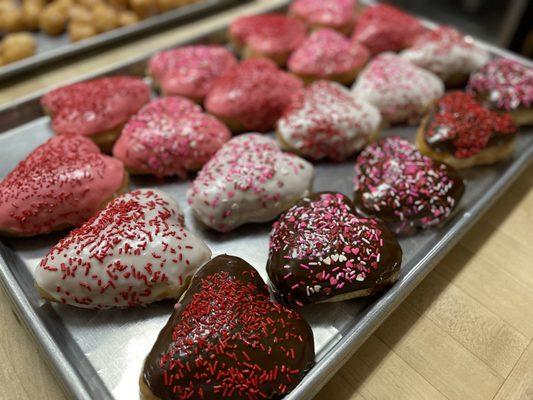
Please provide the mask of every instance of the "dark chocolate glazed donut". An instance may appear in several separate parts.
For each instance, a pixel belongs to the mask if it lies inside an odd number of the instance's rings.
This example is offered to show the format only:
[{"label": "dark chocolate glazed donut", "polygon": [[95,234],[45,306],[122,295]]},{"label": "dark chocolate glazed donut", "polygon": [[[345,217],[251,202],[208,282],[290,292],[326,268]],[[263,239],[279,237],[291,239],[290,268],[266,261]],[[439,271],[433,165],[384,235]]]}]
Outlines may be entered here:
[{"label": "dark chocolate glazed donut", "polygon": [[455,169],[448,165],[434,160],[420,153],[410,142],[398,137],[390,137],[371,144],[356,159],[354,185],[354,201],[357,209],[366,215],[374,215],[381,219],[397,235],[407,235],[415,233],[419,229],[423,229],[438,225],[448,218],[457,206],[464,192],[464,183]]},{"label": "dark chocolate glazed donut", "polygon": [[222,255],[213,259],[202,267],[192,280],[190,287],[176,306],[172,316],[159,335],[154,346],[146,358],[141,378],[141,392],[144,399],[279,399],[292,390],[314,364],[314,343],[311,328],[299,314],[271,301],[266,285],[256,270],[243,260],[237,257]]},{"label": "dark chocolate glazed donut", "polygon": [[357,214],[351,200],[341,193],[323,192],[304,198],[285,213],[274,225],[270,239],[270,254],[267,266],[267,271],[274,288],[285,302],[292,304],[300,304],[341,300],[373,294],[386,289],[398,279],[402,256],[402,251],[397,241],[390,231],[377,219],[364,217]]}]

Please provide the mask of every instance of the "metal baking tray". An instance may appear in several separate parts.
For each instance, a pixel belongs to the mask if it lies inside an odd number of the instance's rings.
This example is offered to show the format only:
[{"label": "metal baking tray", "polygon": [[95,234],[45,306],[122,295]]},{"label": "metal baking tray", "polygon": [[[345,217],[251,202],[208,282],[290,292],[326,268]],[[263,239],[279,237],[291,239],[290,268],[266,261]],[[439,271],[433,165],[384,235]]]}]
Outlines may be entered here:
[{"label": "metal baking tray", "polygon": [[56,36],[52,36],[39,32],[34,34],[37,44],[37,51],[35,55],[7,65],[0,67],[0,82],[44,65],[48,65],[52,62],[71,57],[77,54],[103,46],[113,44],[125,39],[132,38],[146,32],[177,24],[186,23],[199,18],[204,17],[215,12],[242,4],[250,0],[201,0],[200,2],[178,8],[140,21],[136,24],[115,29],[86,39],[78,42],[71,42],[67,33]]},{"label": "metal baking tray", "polygon": [[[121,310],[91,311],[42,301],[34,287],[33,271],[38,262],[61,237],[64,233],[28,239],[3,239],[0,243],[0,280],[12,301],[15,312],[33,336],[68,394],[77,399],[138,400],[138,380],[143,360],[172,311],[174,303],[167,301],[140,308]],[[533,129],[522,129],[515,152],[509,160],[493,166],[472,169],[463,173],[466,183],[466,191],[458,212],[444,227],[399,240],[404,253],[400,279],[389,291],[378,297],[309,306],[300,310],[313,328],[317,353],[316,365],[286,399],[311,399],[326,382],[432,269],[474,223],[520,174],[533,159]],[[225,235],[207,231],[193,218],[185,198],[185,192],[189,183],[171,179],[162,182],[154,179],[133,177],[131,187],[158,187],[173,195],[184,209],[188,227],[202,236],[215,254],[227,253],[244,258],[260,271],[265,280],[270,224],[249,225]],[[0,109],[0,179],[4,176],[21,160],[37,146],[52,136],[48,118],[43,115],[39,105],[40,92]],[[352,195],[353,160],[341,164],[322,162],[316,165],[315,190],[335,190]],[[150,54],[144,54],[105,73],[142,75]],[[192,40],[174,44],[199,43],[225,43],[224,29],[218,28]],[[413,140],[416,127],[397,127],[384,130],[383,136],[397,134]],[[496,55],[518,57],[485,44],[480,44]],[[279,4],[271,10],[280,10]]]}]

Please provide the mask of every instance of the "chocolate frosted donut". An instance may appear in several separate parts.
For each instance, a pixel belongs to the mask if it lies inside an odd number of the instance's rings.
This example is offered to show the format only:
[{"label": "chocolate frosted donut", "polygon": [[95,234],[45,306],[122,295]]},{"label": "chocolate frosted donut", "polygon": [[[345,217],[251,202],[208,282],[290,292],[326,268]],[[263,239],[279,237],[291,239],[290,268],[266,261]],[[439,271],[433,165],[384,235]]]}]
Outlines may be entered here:
[{"label": "chocolate frosted donut", "polygon": [[159,335],[155,344],[145,361],[140,381],[142,400],[198,399],[279,399],[291,391],[314,364],[314,343],[311,329],[304,319],[295,312],[271,301],[265,284],[256,270],[243,260],[237,257],[221,255],[208,262],[194,277],[188,290],[177,304],[171,317]]},{"label": "chocolate frosted donut", "polygon": [[270,254],[267,266],[267,272],[275,289],[287,303],[299,304],[332,301],[337,301],[374,294],[387,288],[398,279],[402,257],[402,251],[397,241],[390,231],[377,219],[364,217],[357,214],[351,200],[343,194],[330,192],[321,192],[303,199],[285,213],[274,225],[270,239]]},{"label": "chocolate frosted donut", "polygon": [[444,162],[456,168],[465,168],[477,165],[493,163],[510,156],[515,146],[516,128],[509,114],[499,114],[486,109],[471,96],[463,92],[450,92],[437,102],[420,127],[417,137],[417,146],[420,151],[434,159]]},{"label": "chocolate frosted donut", "polygon": [[464,183],[454,168],[423,155],[410,142],[398,137],[390,137],[379,141],[367,147],[357,159],[355,167],[356,176],[354,180],[355,200],[356,207],[365,214],[375,215],[384,221],[391,230],[397,234],[406,235],[415,233],[417,229],[423,229],[438,225],[449,217],[457,206],[464,192]]}]

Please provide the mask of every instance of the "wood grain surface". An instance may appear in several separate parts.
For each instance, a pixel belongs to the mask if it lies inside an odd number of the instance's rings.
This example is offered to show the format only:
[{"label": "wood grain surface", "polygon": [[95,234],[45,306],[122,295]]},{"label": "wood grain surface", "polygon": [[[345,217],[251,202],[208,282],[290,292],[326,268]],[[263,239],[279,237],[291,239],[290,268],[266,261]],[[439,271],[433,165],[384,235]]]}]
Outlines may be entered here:
[{"label": "wood grain surface", "polygon": [[[414,400],[419,399],[442,400],[533,400],[533,166],[525,171],[517,181],[471,230],[449,254],[316,396],[316,400]],[[75,60],[66,64],[56,65],[8,85],[0,84],[0,104],[41,89],[58,85],[62,82],[116,63],[145,51],[164,47],[209,28],[225,24],[237,14],[251,13],[279,0],[259,0],[232,11],[223,13],[198,23],[170,30]],[[0,289],[0,399],[33,400],[61,400],[66,398],[29,335],[17,320],[4,293]]]}]

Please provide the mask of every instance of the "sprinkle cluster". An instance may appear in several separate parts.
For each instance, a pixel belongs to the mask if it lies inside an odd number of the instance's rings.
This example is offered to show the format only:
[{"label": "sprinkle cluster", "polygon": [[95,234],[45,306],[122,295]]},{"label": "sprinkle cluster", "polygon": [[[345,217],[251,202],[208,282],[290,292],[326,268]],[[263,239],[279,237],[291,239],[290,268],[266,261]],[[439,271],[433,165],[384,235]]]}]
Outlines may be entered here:
[{"label": "sprinkle cluster", "polygon": [[210,226],[223,231],[231,230],[237,222],[248,217],[247,212],[256,215],[261,210],[273,210],[274,214],[270,218],[275,217],[280,211],[275,211],[294,196],[297,198],[308,189],[312,175],[312,167],[305,161],[293,155],[282,152],[274,140],[257,134],[248,134],[239,136],[227,142],[201,170],[188,192],[188,201],[201,218]]},{"label": "sprinkle cluster", "polygon": [[41,100],[42,106],[52,115],[52,126],[55,132],[62,134],[88,136],[118,128],[127,121],[129,117],[140,109],[150,98],[150,88],[141,78],[134,77],[118,76],[116,77],[108,77],[77,83],[56,89],[44,95]]},{"label": "sprinkle cluster", "polygon": [[305,198],[290,209],[274,224],[270,239],[270,251],[281,253],[285,264],[277,274],[283,274],[282,279],[288,281],[295,298],[289,293],[286,301],[300,303],[298,292],[304,292],[307,297],[311,297],[315,294],[321,292],[328,296],[334,295],[346,286],[365,281],[367,275],[378,268],[384,245],[382,233],[376,220],[360,217],[355,214],[350,201],[344,195],[337,193],[321,193],[312,198]]},{"label": "sprinkle cluster", "polygon": [[353,24],[355,17],[355,12],[357,4],[357,0],[331,0],[327,1],[321,0],[295,0],[290,7],[290,13],[304,20],[311,25],[318,25],[341,29],[349,28]]},{"label": "sprinkle cluster", "polygon": [[392,6],[383,4],[366,7],[357,20],[355,29],[353,35],[353,39],[368,48],[374,55],[381,52],[388,51],[398,51],[410,46],[418,35],[422,33],[424,29],[421,24],[416,18],[411,16]]},{"label": "sprinkle cluster", "polygon": [[306,28],[304,23],[297,19],[280,14],[262,14],[260,15],[247,16],[236,19],[230,26],[230,33],[237,42],[251,47],[254,51],[266,54],[278,54],[292,51],[303,42],[306,35]]},{"label": "sprinkle cluster", "polygon": [[491,145],[491,138],[512,138],[516,132],[516,128],[511,117],[507,114],[500,115],[481,106],[471,95],[459,91],[449,93],[437,102],[434,113],[424,133],[427,143],[431,146],[437,146],[442,143],[453,143],[453,155],[458,158],[466,158],[474,156],[484,149]]},{"label": "sprinkle cluster", "polygon": [[154,77],[159,84],[166,95],[180,95],[197,99],[202,99],[211,88],[215,80],[229,68],[233,66],[237,63],[235,56],[225,47],[218,45],[196,45],[194,46],[185,46],[180,48],[163,51],[153,56],[149,62],[149,74]]},{"label": "sprinkle cluster", "polygon": [[412,144],[405,140],[398,137],[390,137],[368,146],[361,154],[356,161],[355,170],[354,188],[356,196],[356,203],[361,205],[367,212],[381,217],[397,233],[411,233],[412,229],[418,227],[426,228],[439,224],[448,217],[456,206],[463,191],[462,181],[453,178],[450,174],[450,168],[444,164],[435,162],[418,152]]},{"label": "sprinkle cluster", "polygon": [[160,357],[160,366],[163,370],[164,385],[175,399],[202,398],[209,399],[214,398],[268,399],[282,396],[295,386],[302,376],[302,363],[306,356],[301,352],[307,338],[299,327],[302,318],[296,313],[270,301],[266,287],[258,288],[256,282],[260,279],[257,273],[250,268],[241,272],[242,276],[235,278],[227,271],[216,272],[202,279],[200,288],[180,311],[179,322],[173,327],[171,349]]},{"label": "sprinkle cluster", "polygon": [[496,108],[509,111],[515,110],[521,107],[526,108],[532,107],[533,103],[533,68],[528,67],[517,61],[503,58],[499,58],[490,62],[478,71],[472,74],[468,83],[467,90],[468,92],[485,100]]},{"label": "sprinkle cluster", "polygon": [[299,94],[295,98],[282,117],[278,122],[278,133],[284,142],[301,155],[314,159],[319,159],[327,157],[340,161],[350,156],[363,147],[368,141],[371,135],[377,131],[381,121],[380,114],[376,108],[365,102],[356,100],[348,91],[338,84],[326,81],[319,81],[312,84]]},{"label": "sprinkle cluster", "polygon": [[[149,303],[160,298],[167,288],[186,285],[187,277],[199,266],[196,259],[198,250],[205,253],[204,262],[209,258],[209,252],[202,243],[197,243],[185,229],[183,216],[175,204],[171,204],[165,196],[159,192],[144,189],[129,193],[114,200],[99,214],[88,221],[59,242],[41,262],[36,272],[37,284],[63,303],[88,308],[126,307]],[[166,293],[166,297],[172,297],[176,293]]]},{"label": "sprinkle cluster", "polygon": [[370,55],[368,50],[363,46],[350,40],[334,30],[330,29],[321,29],[311,34],[291,55],[288,62],[288,67],[290,71],[298,74],[323,78],[327,78],[334,75],[352,73],[365,65]]},{"label": "sprinkle cluster", "polygon": [[166,176],[177,175],[185,179],[187,170],[197,169],[210,159],[213,154],[231,137],[231,132],[219,121],[214,117],[201,111],[201,107],[184,98],[176,97],[158,98],[145,106],[134,116],[127,123],[114,149],[114,155],[125,163],[126,167],[139,172],[150,173],[160,176]]},{"label": "sprinkle cluster", "polygon": [[273,126],[291,100],[292,96],[304,86],[300,80],[278,69],[274,63],[266,59],[250,59],[242,62],[218,79],[213,88],[207,95],[205,105],[208,111],[223,118],[237,119],[241,122],[246,130],[264,132],[269,131]]},{"label": "sprinkle cluster", "polygon": [[109,199],[123,184],[124,170],[121,162],[101,154],[97,146],[91,140],[81,137],[56,136],[36,149],[0,182],[0,229],[11,229],[26,234],[36,234],[48,232],[55,228],[62,226],[78,225],[91,216],[105,200]]}]

